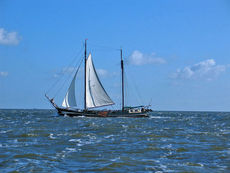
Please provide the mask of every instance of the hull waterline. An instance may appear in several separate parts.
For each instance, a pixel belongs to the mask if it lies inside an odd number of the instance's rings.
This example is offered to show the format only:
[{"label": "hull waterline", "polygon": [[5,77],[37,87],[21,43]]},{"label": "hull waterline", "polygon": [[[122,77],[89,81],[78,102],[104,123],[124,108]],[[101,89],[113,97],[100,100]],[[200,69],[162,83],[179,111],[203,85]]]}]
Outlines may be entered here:
[{"label": "hull waterline", "polygon": [[138,118],[149,117],[149,112],[131,113],[124,111],[126,112],[124,112],[120,110],[99,111],[93,111],[73,110],[64,109],[58,108],[57,110],[59,115],[65,116],[76,117],[80,116],[89,117],[99,117],[103,118],[116,117],[121,117],[134,118]]},{"label": "hull waterline", "polygon": [[50,102],[57,111],[59,115],[65,116],[66,115],[72,117],[82,116],[89,117],[123,117],[134,118],[149,117],[149,113],[153,111],[151,109],[147,109],[139,110],[139,112],[131,112],[128,110],[123,110],[125,111],[119,110],[85,110],[75,109],[61,108],[55,104],[53,99],[51,99],[46,95],[45,95]]}]

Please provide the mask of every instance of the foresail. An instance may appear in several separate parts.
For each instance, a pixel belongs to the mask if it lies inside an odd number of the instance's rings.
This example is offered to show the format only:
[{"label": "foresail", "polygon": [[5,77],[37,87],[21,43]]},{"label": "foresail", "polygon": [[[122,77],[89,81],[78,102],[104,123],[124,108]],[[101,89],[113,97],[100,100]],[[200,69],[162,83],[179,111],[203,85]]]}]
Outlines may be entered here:
[{"label": "foresail", "polygon": [[99,79],[94,66],[91,55],[90,53],[86,63],[86,107],[88,108],[92,108],[97,107],[110,105],[114,104],[114,103],[108,95],[102,85]]},{"label": "foresail", "polygon": [[69,107],[73,107],[77,106],[76,102],[75,93],[75,82],[77,73],[76,71],[76,74],[75,74],[73,79],[69,87],[65,97],[63,101],[62,106],[67,108]]}]

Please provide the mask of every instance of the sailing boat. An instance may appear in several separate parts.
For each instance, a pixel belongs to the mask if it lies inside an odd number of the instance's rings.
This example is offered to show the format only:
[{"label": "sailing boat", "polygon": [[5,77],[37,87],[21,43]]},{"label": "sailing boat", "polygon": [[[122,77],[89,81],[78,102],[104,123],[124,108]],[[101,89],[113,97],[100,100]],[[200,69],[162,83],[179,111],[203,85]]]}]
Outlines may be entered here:
[{"label": "sailing boat", "polygon": [[75,81],[80,67],[78,67],[62,103],[62,106],[59,107],[54,101],[54,98],[50,98],[45,94],[46,97],[58,112],[58,114],[62,115],[75,116],[98,117],[149,117],[148,113],[152,111],[152,110],[148,108],[150,106],[147,106],[125,107],[124,102],[125,104],[124,89],[124,66],[122,54],[122,49],[120,50],[121,54],[121,61],[122,83],[122,110],[95,110],[92,108],[96,108],[115,104],[109,96],[100,81],[98,76],[93,62],[91,53],[87,56],[87,44],[85,39],[85,45],[84,68],[84,109],[77,109],[75,94]]}]

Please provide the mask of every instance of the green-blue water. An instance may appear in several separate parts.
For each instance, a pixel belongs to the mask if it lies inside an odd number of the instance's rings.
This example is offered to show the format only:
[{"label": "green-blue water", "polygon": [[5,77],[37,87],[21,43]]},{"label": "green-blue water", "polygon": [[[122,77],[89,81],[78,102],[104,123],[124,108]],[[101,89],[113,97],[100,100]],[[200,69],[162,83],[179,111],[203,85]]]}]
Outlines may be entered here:
[{"label": "green-blue water", "polygon": [[0,172],[106,172],[199,172],[203,173],[208,172],[230,172],[230,113],[200,112],[153,112],[150,118],[88,118],[82,117],[74,118],[58,116],[55,111],[47,110],[0,110]]}]

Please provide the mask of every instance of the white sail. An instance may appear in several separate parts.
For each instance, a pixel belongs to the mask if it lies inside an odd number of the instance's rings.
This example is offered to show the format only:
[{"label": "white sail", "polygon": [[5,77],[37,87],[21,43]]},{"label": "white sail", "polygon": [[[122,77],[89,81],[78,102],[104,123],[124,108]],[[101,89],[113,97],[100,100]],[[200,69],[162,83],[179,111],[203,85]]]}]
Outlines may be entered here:
[{"label": "white sail", "polygon": [[97,75],[92,59],[91,55],[90,53],[86,63],[86,107],[88,108],[92,108],[97,107],[110,105],[114,104],[114,103],[108,95],[102,85]]},{"label": "white sail", "polygon": [[76,102],[75,93],[75,81],[77,73],[78,72],[76,72],[72,81],[69,87],[65,97],[63,101],[62,106],[67,108],[69,107],[73,107],[77,106]]}]

